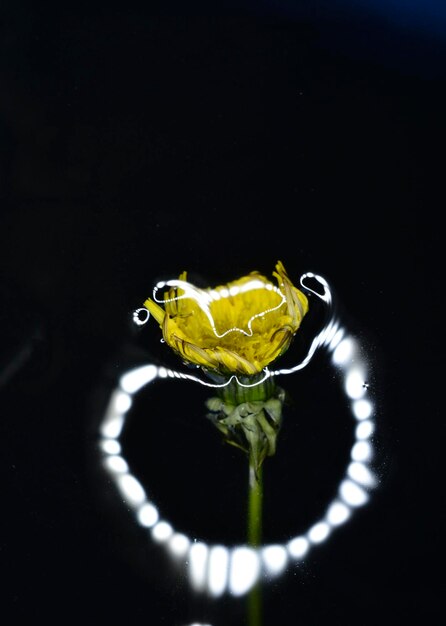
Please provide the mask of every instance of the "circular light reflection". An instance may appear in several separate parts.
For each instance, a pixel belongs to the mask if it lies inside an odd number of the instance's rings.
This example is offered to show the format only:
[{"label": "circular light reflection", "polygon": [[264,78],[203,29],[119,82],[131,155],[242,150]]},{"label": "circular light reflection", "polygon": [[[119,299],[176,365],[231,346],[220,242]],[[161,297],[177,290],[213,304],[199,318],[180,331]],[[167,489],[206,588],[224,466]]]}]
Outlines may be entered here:
[{"label": "circular light reflection", "polygon": [[[373,449],[370,440],[374,432],[375,424],[370,419],[375,408],[366,395],[369,391],[366,381],[366,363],[359,358],[358,343],[339,326],[338,321],[333,318],[315,339],[306,358],[294,368],[272,372],[265,370],[265,376],[291,374],[305,367],[318,347],[326,346],[333,364],[339,366],[342,373],[344,390],[347,397],[352,400],[351,411],[358,423],[355,430],[356,440],[351,449],[351,461],[348,465],[345,476],[338,488],[339,497],[329,504],[324,519],[312,525],[307,532],[295,537],[286,544],[273,544],[255,549],[245,546],[230,548],[222,545],[210,546],[200,540],[192,542],[185,534],[176,532],[170,523],[159,519],[159,512],[155,505],[148,501],[141,483],[129,473],[128,464],[121,455],[121,446],[118,440],[124,425],[126,414],[132,406],[132,395],[155,379],[164,378],[188,379],[210,386],[215,386],[194,376],[149,364],[126,372],[119,380],[119,388],[112,393],[100,430],[102,437],[99,446],[103,453],[103,465],[115,482],[125,502],[134,507],[136,516],[140,525],[151,530],[150,534],[155,542],[165,545],[170,555],[187,565],[191,584],[194,589],[217,597],[228,591],[235,596],[243,595],[251,589],[263,572],[272,577],[282,574],[286,568],[289,558],[299,562],[306,557],[312,545],[321,544],[329,537],[333,529],[346,522],[351,516],[353,509],[366,503],[370,499],[366,489],[375,486],[376,478],[367,464],[373,456]],[[319,295],[327,303],[332,301],[328,286],[323,297]],[[226,296],[221,289],[218,298]]]}]

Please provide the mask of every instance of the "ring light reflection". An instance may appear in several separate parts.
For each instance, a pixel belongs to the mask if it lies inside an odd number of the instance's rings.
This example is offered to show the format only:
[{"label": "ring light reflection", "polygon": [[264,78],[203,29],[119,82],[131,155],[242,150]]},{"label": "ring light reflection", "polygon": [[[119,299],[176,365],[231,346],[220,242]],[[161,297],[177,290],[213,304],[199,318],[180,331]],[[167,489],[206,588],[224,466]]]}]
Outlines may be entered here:
[{"label": "ring light reflection", "polygon": [[[324,516],[313,523],[309,528],[286,543],[271,544],[256,548],[245,546],[210,545],[176,530],[172,521],[164,519],[155,502],[151,501],[137,477],[131,473],[131,469],[121,453],[120,437],[135,394],[143,388],[159,379],[171,378],[188,379],[212,387],[218,386],[193,375],[150,364],[131,369],[122,375],[116,388],[112,393],[100,427],[100,449],[104,468],[112,479],[123,500],[134,513],[137,523],[147,529],[152,541],[162,546],[174,561],[181,564],[193,590],[216,598],[226,594],[241,596],[249,592],[259,579],[272,580],[283,574],[287,569],[307,558],[312,548],[328,540],[336,529],[349,521],[356,510],[369,502],[371,490],[376,487],[377,481],[371,466],[374,452],[372,439],[375,429],[375,408],[367,382],[368,366],[359,342],[333,316],[313,341],[305,359],[293,368],[270,371],[265,369],[265,377],[290,374],[304,368],[318,349],[325,349],[333,367],[341,376],[342,386],[352,418],[355,436],[345,474],[337,488],[337,495],[327,506]],[[332,299],[328,284],[322,277],[306,273],[301,279],[301,285],[331,307]],[[314,278],[322,289],[322,294],[311,289],[305,284],[307,278]]]}]

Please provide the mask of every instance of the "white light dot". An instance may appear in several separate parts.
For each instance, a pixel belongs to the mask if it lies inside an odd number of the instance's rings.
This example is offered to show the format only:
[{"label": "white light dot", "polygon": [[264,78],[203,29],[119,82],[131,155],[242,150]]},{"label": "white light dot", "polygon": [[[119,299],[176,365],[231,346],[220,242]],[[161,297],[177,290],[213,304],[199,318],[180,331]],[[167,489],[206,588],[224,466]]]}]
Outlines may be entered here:
[{"label": "white light dot", "polygon": [[149,503],[144,503],[141,507],[138,512],[137,518],[140,524],[145,527],[149,528],[155,525],[159,518],[159,514],[157,508],[153,504]]},{"label": "white light dot", "polygon": [[135,505],[142,504],[145,500],[145,493],[141,485],[137,479],[130,474],[125,474],[118,476],[117,481],[118,486],[124,499],[127,503],[131,505]]},{"label": "white light dot", "polygon": [[145,324],[149,320],[150,316],[150,312],[145,308],[139,308],[133,311],[133,321],[136,325],[141,326]]},{"label": "white light dot", "polygon": [[136,368],[124,374],[120,380],[120,385],[123,390],[128,393],[134,393],[141,389],[145,385],[153,380],[157,375],[158,368],[154,365],[149,365]]},{"label": "white light dot", "polygon": [[327,513],[327,517],[326,518],[329,524],[333,526],[337,526],[342,524],[348,520],[351,514],[350,508],[343,503],[338,501],[332,503]]},{"label": "white light dot", "polygon": [[113,415],[107,415],[101,427],[101,433],[104,437],[112,439],[116,439],[121,433],[124,422],[124,415]]},{"label": "white light dot", "polygon": [[119,442],[115,439],[105,439],[101,441],[101,447],[104,453],[112,455],[121,453],[121,446]]},{"label": "white light dot", "polygon": [[228,578],[229,562],[229,553],[227,548],[222,546],[214,546],[210,551],[208,565],[208,588],[211,595],[215,597],[222,595],[226,588]]},{"label": "white light dot", "polygon": [[110,455],[104,460],[104,464],[105,464],[107,468],[113,472],[120,473],[124,473],[128,472],[128,464],[122,456],[116,455]]},{"label": "white light dot", "polygon": [[319,522],[312,526],[308,532],[308,537],[311,543],[317,544],[322,542],[326,540],[326,539],[330,533],[330,526],[325,522]]},{"label": "white light dot", "polygon": [[167,378],[168,376],[168,372],[166,368],[162,367],[161,367],[159,368],[158,369],[158,374],[160,378]]},{"label": "white light dot", "polygon": [[349,465],[347,472],[350,477],[356,482],[365,486],[371,487],[375,485],[376,481],[374,476],[368,467],[364,464],[360,462],[354,462]]},{"label": "white light dot", "polygon": [[173,533],[173,528],[168,522],[164,521],[159,521],[153,526],[151,531],[152,537],[157,543],[163,543],[167,541],[171,537]]},{"label": "white light dot", "polygon": [[353,447],[351,452],[351,456],[354,461],[364,462],[370,460],[372,455],[372,448],[371,444],[367,441],[358,441]]},{"label": "white light dot", "polygon": [[191,543],[189,538],[185,535],[181,533],[176,533],[171,536],[169,540],[168,545],[170,551],[175,557],[180,558],[185,557],[189,549]]},{"label": "white light dot", "polygon": [[240,289],[238,286],[234,285],[229,288],[229,295],[231,296],[235,296],[239,294]]},{"label": "white light dot", "polygon": [[364,373],[360,370],[356,368],[352,368],[348,373],[346,377],[345,386],[345,390],[348,396],[353,399],[358,399],[362,397],[365,393],[366,389],[364,385],[365,382]]},{"label": "white light dot", "polygon": [[345,363],[350,360],[353,354],[354,346],[354,341],[350,338],[345,338],[339,343],[334,351],[332,358],[333,362],[337,365],[341,365]]},{"label": "white light dot", "polygon": [[373,410],[373,406],[371,402],[367,400],[363,399],[364,400],[358,400],[353,403],[352,409],[356,419],[361,420],[368,419],[371,415]]},{"label": "white light dot", "polygon": [[112,396],[111,402],[114,402],[114,407],[117,413],[126,413],[130,408],[132,404],[132,398],[127,392],[123,391],[115,391]]},{"label": "white light dot", "polygon": [[308,540],[304,537],[296,537],[288,543],[287,548],[290,556],[296,559],[300,559],[304,557],[307,553],[309,549],[309,544]]},{"label": "white light dot", "polygon": [[230,592],[235,596],[243,595],[251,589],[257,581],[260,573],[260,563],[258,555],[256,551],[250,548],[242,547],[233,549],[230,566],[229,583]]},{"label": "white light dot", "polygon": [[368,496],[366,492],[356,483],[348,479],[341,483],[340,488],[340,495],[347,505],[354,506],[360,506],[364,504],[368,501]]},{"label": "white light dot", "polygon": [[358,424],[356,431],[356,438],[362,440],[367,439],[373,434],[374,430],[374,423],[369,420],[365,420]]},{"label": "white light dot", "polygon": [[204,590],[206,586],[207,572],[208,546],[202,542],[192,543],[189,552],[189,566],[190,578],[192,586],[195,590],[200,591]]},{"label": "white light dot", "polygon": [[223,298],[227,298],[229,295],[229,290],[226,288],[224,288],[220,290],[220,296]]},{"label": "white light dot", "polygon": [[284,546],[278,545],[270,545],[262,549],[262,557],[265,567],[267,573],[273,576],[276,576],[282,573],[286,567],[288,559],[288,555]]}]

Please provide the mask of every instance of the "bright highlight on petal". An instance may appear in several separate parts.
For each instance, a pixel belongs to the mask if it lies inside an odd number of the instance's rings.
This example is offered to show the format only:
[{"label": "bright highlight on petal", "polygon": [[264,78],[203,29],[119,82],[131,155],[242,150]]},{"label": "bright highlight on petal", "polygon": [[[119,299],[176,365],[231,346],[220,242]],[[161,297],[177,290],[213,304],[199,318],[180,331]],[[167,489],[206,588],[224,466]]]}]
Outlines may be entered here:
[{"label": "bright highlight on petal", "polygon": [[[155,288],[153,296],[143,304],[160,326],[165,342],[185,361],[225,375],[231,374],[256,375],[286,351],[308,310],[308,300],[304,293],[295,287],[289,278],[283,264],[279,260],[273,273],[277,285],[255,271],[226,285],[201,290],[187,281],[185,272],[178,279],[160,283]],[[159,289],[165,289],[163,300],[158,295]]]}]

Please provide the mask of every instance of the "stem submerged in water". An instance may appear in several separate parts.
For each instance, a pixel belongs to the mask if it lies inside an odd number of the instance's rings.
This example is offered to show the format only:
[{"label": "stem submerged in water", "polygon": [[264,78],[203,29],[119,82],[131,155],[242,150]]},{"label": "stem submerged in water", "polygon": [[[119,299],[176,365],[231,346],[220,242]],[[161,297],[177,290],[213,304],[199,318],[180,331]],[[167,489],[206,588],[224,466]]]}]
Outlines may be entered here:
[{"label": "stem submerged in water", "polygon": [[[256,377],[250,377],[245,380],[232,379],[217,389],[217,396],[208,399],[206,405],[210,412],[208,416],[223,435],[226,442],[242,450],[249,458],[249,476],[247,514],[247,544],[254,549],[260,548],[262,544],[263,498],[263,473],[262,466],[266,457],[275,455],[276,449],[276,441],[282,419],[282,407],[285,397],[285,391],[276,386],[273,376],[266,377],[263,373]],[[257,581],[247,596],[247,626],[262,626],[263,620],[261,581]]]},{"label": "stem submerged in water", "polygon": [[253,547],[257,547],[261,545],[262,527],[262,514],[263,484],[262,476],[263,472],[262,465],[258,468],[257,473],[252,462],[250,462],[249,471],[249,491],[248,514],[248,544]]},{"label": "stem submerged in water", "polygon": [[[248,545],[254,548],[258,548],[261,544],[262,538],[262,514],[263,492],[263,471],[261,465],[256,472],[253,461],[250,457],[249,474],[248,522],[247,534],[248,538]],[[248,626],[262,626],[262,605],[261,586],[259,580],[248,594]]]}]

